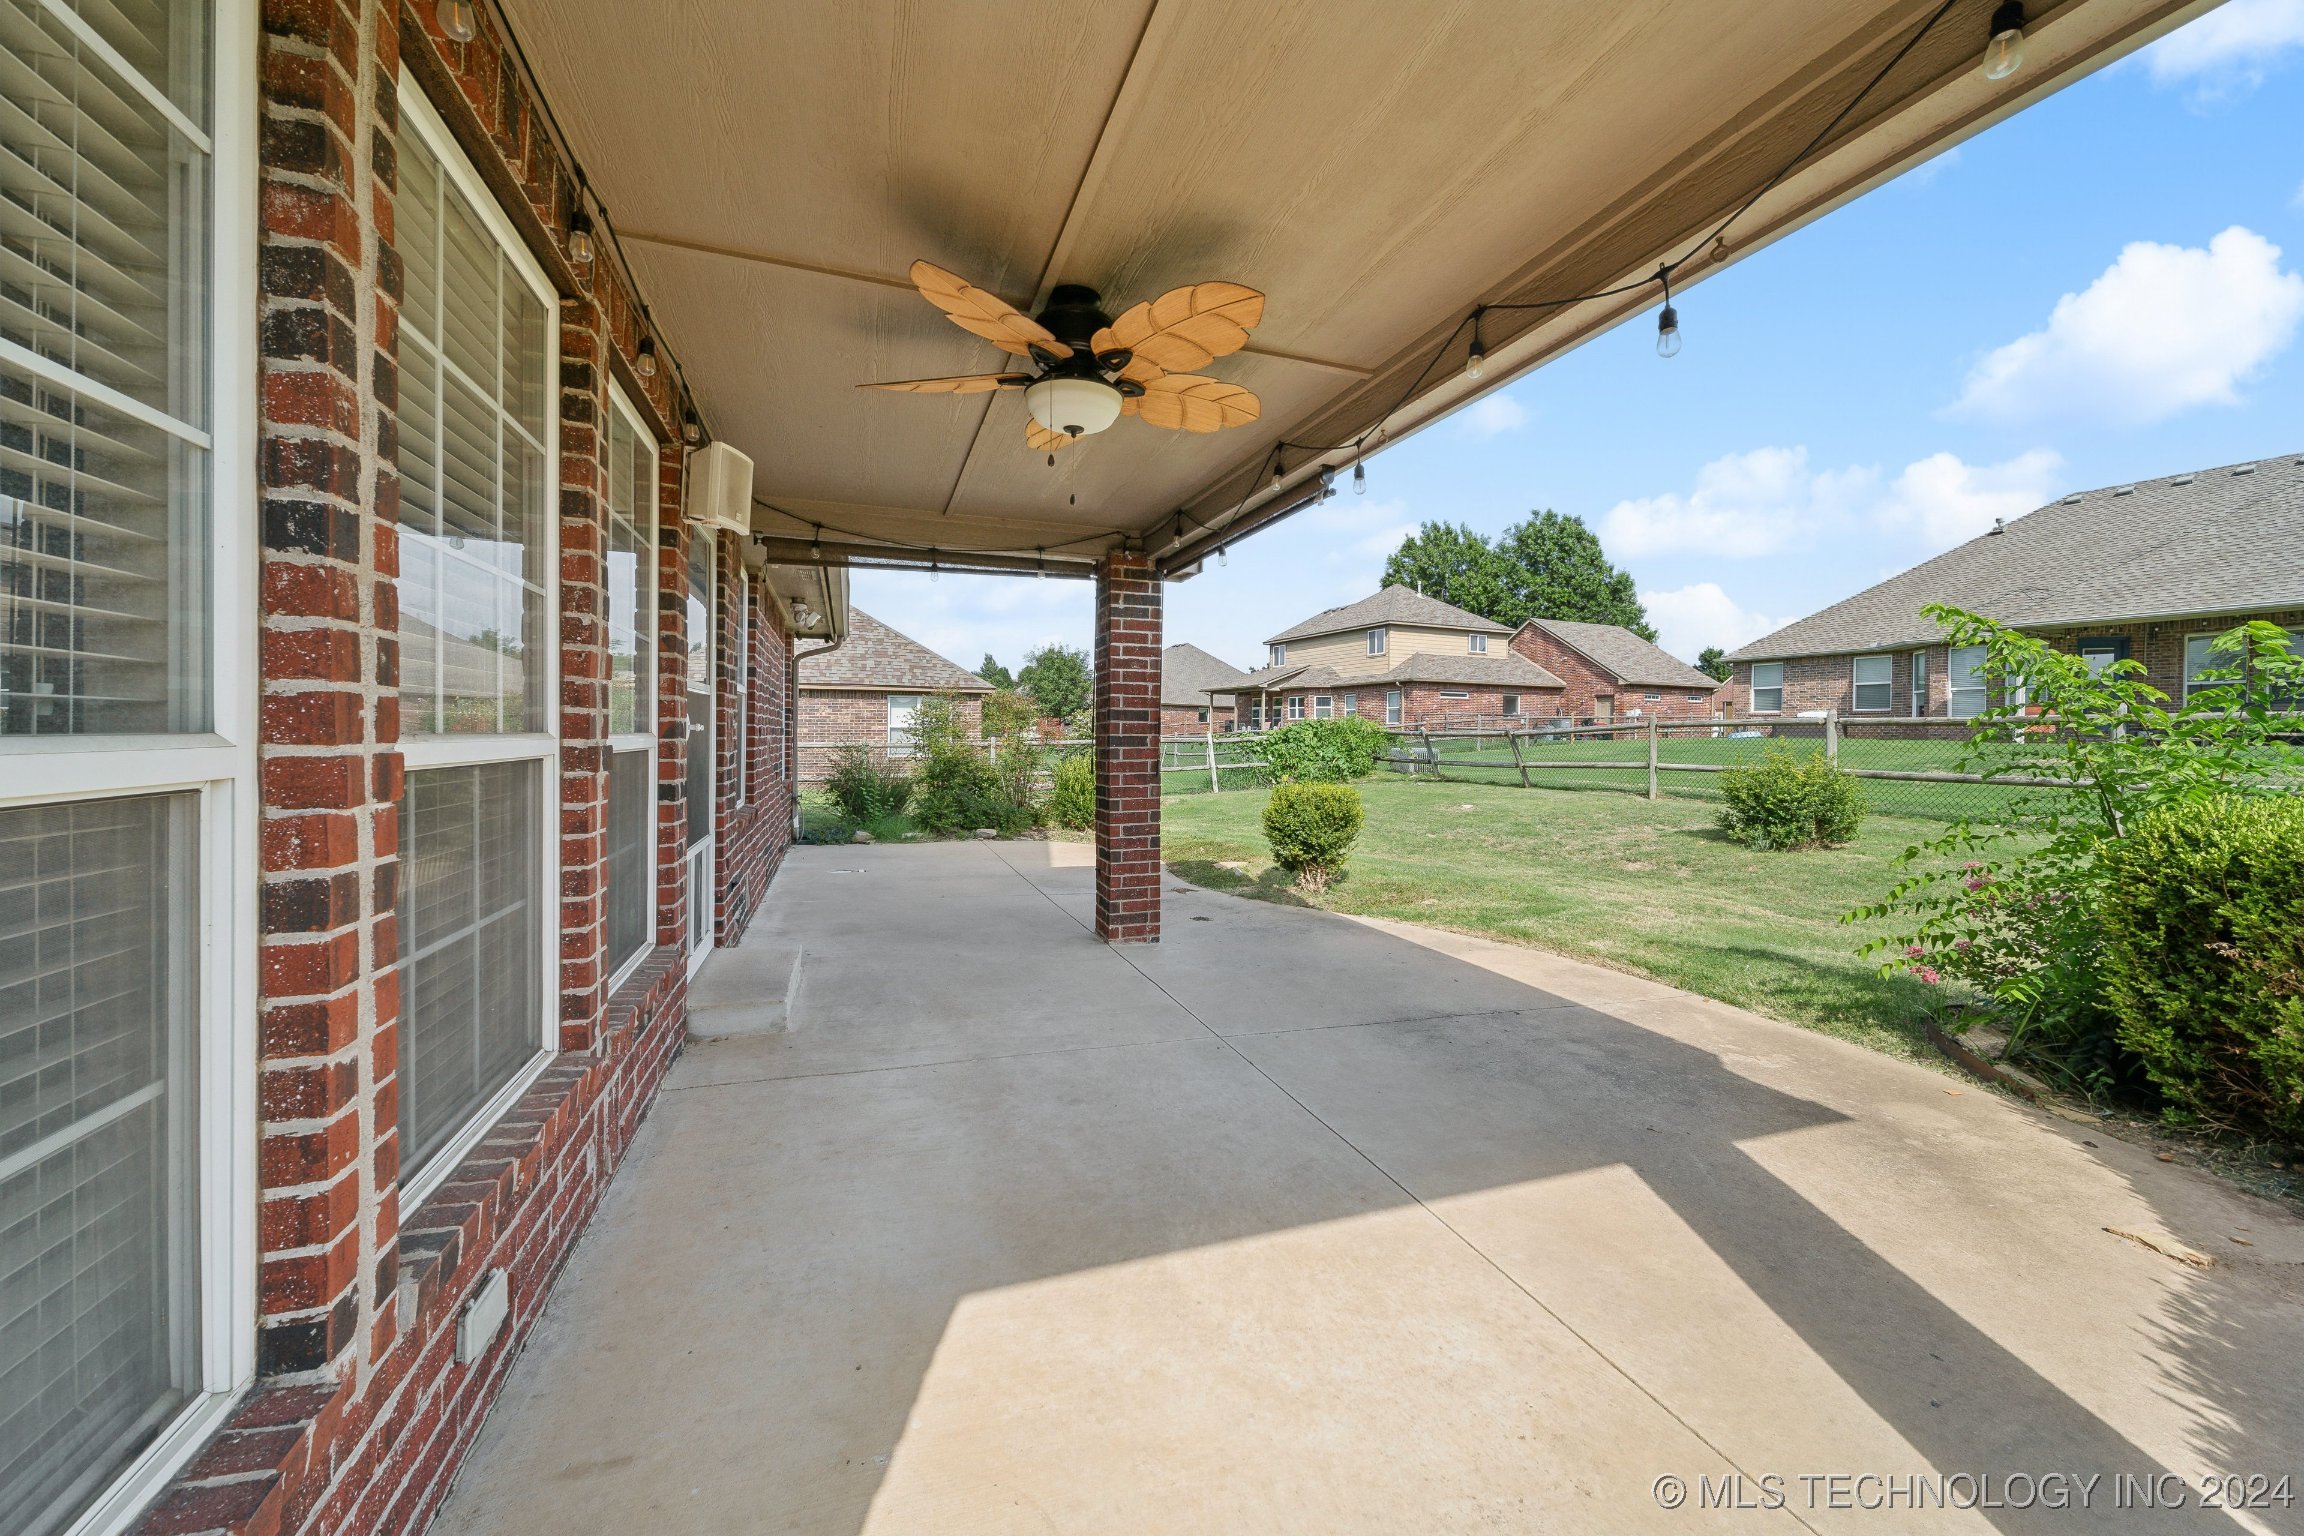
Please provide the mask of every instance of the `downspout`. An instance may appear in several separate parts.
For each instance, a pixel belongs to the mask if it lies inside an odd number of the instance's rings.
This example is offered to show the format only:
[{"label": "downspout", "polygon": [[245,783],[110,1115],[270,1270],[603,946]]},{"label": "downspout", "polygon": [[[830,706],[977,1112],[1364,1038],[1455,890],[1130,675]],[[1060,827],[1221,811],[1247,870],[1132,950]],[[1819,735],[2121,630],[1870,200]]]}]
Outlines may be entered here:
[{"label": "downspout", "polygon": [[[790,834],[796,842],[801,830],[802,818],[799,800],[799,745],[797,739],[800,721],[797,680],[798,657],[795,652],[791,662],[790,689],[792,718],[791,765],[794,794],[790,817]],[[828,567],[818,566],[820,589],[824,604],[823,612],[828,620],[832,615],[834,606],[830,596]],[[828,654],[840,648],[848,637],[843,629],[825,644],[809,653],[817,655]]]}]

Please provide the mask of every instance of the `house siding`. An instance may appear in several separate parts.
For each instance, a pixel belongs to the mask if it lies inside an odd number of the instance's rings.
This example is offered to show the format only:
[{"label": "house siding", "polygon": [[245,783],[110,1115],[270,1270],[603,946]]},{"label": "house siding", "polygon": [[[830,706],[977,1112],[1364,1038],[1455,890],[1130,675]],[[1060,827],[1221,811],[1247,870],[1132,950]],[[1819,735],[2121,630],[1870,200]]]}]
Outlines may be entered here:
[{"label": "house siding", "polygon": [[[1326,666],[1345,678],[1378,677],[1396,668],[1412,655],[1457,656],[1473,654],[1469,642],[1472,631],[1403,625],[1375,626],[1388,630],[1385,653],[1371,656],[1366,652],[1369,626],[1286,643],[1288,666]],[[1488,634],[1489,654],[1501,653],[1507,643],[1505,634]]]}]

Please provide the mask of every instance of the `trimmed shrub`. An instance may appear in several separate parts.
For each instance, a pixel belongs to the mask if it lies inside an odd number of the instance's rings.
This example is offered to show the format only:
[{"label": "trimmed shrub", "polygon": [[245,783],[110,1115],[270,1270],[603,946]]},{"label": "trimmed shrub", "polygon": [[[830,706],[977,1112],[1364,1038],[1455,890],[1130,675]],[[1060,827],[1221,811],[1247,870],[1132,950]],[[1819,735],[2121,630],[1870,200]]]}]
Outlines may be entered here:
[{"label": "trimmed shrub", "polygon": [[1254,740],[1250,749],[1270,782],[1346,783],[1368,775],[1388,737],[1384,727],[1373,721],[1355,716],[1331,719],[1299,721]]},{"label": "trimmed shrub", "polygon": [[1093,754],[1088,752],[1073,752],[1058,758],[1054,765],[1048,811],[1049,817],[1057,826],[1070,830],[1085,830],[1093,825],[1095,817],[1096,783]]},{"label": "trimmed shrub", "polygon": [[2174,1112],[2185,1118],[2304,1142],[2304,806],[2292,800],[2222,796],[2158,809],[2106,852],[2109,877],[2102,906],[2103,966],[2121,1044],[2138,1057]]},{"label": "trimmed shrub", "polygon": [[1718,825],[1731,840],[1756,849],[1786,851],[1843,844],[1853,837],[1867,811],[1858,781],[1818,754],[1796,754],[1772,743],[1756,766],[1728,770],[1720,776],[1725,804]]},{"label": "trimmed shrub", "polygon": [[892,764],[876,761],[868,747],[850,744],[839,751],[834,769],[824,787],[849,822],[862,827],[901,815],[911,794],[911,779],[906,772]]},{"label": "trimmed shrub", "polygon": [[1263,815],[1263,827],[1276,864],[1296,875],[1300,884],[1311,890],[1321,890],[1339,873],[1364,823],[1364,809],[1358,789],[1342,784],[1282,783],[1273,788]]}]

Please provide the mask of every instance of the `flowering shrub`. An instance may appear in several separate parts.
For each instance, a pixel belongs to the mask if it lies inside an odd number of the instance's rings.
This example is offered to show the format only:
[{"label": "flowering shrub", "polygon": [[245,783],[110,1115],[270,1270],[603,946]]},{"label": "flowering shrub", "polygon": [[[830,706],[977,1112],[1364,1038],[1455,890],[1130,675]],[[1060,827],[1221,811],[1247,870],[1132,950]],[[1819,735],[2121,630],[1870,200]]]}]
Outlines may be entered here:
[{"label": "flowering shrub", "polygon": [[2304,757],[2282,739],[2301,723],[2285,702],[2304,697],[2304,662],[2291,655],[2286,635],[2270,624],[2250,623],[2219,637],[2216,649],[2232,661],[2174,708],[2133,660],[2092,672],[2087,662],[1972,613],[1939,605],[1926,610],[1955,646],[1982,645],[1992,706],[1977,718],[1962,769],[2027,786],[1995,820],[1966,820],[1901,855],[1905,875],[1881,901],[1844,915],[1843,922],[1898,925],[1864,945],[1861,953],[1885,955],[1883,972],[1906,971],[1925,983],[1956,985],[1980,996],[2011,1033],[2007,1053],[2089,1092],[2142,1081],[2141,1062],[2121,1042],[2115,1001],[2105,982],[2103,923],[2110,855],[2142,819],[2162,809],[2224,796],[2257,797],[2295,794]]}]

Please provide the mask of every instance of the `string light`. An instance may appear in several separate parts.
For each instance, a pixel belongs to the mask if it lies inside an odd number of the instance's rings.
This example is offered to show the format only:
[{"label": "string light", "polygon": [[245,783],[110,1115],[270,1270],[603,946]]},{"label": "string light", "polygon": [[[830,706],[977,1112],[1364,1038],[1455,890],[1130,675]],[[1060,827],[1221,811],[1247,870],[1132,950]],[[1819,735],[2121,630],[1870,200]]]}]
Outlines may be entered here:
[{"label": "string light", "polygon": [[1670,280],[1670,267],[1659,268],[1658,276],[1663,286],[1665,302],[1659,314],[1656,347],[1658,357],[1668,359],[1677,355],[1681,349],[1681,338],[1676,309],[1671,301]]},{"label": "string light", "polygon": [[2010,77],[2020,69],[2024,60],[2025,28],[2025,10],[2021,0],[2005,0],[1993,13],[1982,68],[1984,79],[1996,81]]},{"label": "string light", "polygon": [[1480,328],[1481,309],[1475,309],[1473,316],[1473,334],[1469,349],[1465,373],[1467,379],[1475,382],[1481,379],[1484,369],[1486,350]]},{"label": "string light", "polygon": [[637,373],[643,378],[654,378],[658,370],[658,362],[655,344],[651,337],[643,337],[638,346],[635,364]]},{"label": "string light", "polygon": [[572,211],[569,219],[566,249],[569,260],[578,265],[590,265],[594,258],[593,222],[580,205]]},{"label": "string light", "polygon": [[696,412],[691,408],[684,412],[682,424],[682,436],[684,441],[692,446],[700,444],[703,436],[702,424]]},{"label": "string light", "polygon": [[1367,490],[1367,480],[1364,462],[1356,462],[1354,466],[1353,479],[1353,487],[1355,494],[1365,495]]},{"label": "string light", "polygon": [[1217,551],[1219,567],[1228,566],[1228,546],[1219,545]]},{"label": "string light", "polygon": [[450,40],[460,43],[470,42],[476,37],[478,28],[475,7],[470,0],[441,0],[436,7],[436,15],[442,31]]},{"label": "string light", "polygon": [[1282,483],[1285,477],[1285,465],[1284,460],[1281,456],[1275,455],[1271,475],[1271,483],[1276,487]]}]

